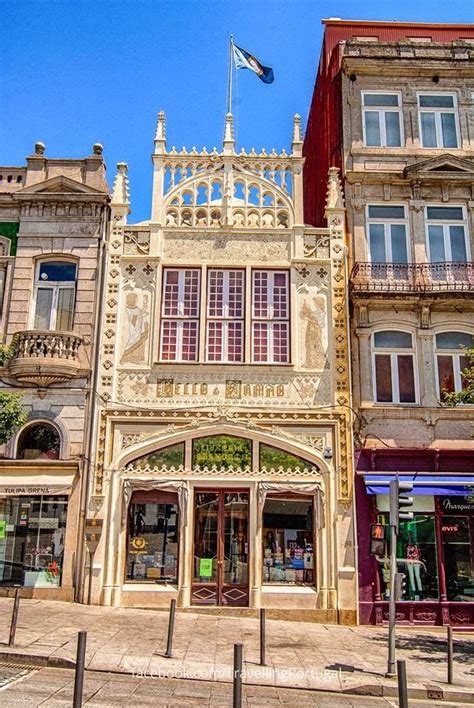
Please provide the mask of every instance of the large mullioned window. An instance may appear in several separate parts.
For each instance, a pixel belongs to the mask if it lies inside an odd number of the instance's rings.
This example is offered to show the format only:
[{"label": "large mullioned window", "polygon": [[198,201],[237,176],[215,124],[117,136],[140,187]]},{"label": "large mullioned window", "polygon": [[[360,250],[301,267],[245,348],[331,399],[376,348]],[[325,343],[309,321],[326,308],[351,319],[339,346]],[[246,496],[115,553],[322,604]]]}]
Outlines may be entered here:
[{"label": "large mullioned window", "polygon": [[218,362],[241,363],[244,358],[244,328],[245,306],[245,275],[243,270],[210,269],[208,273],[207,328],[207,362]]},{"label": "large mullioned window", "polygon": [[198,360],[200,285],[200,269],[180,269],[166,268],[164,271],[162,309],[160,357],[164,361],[194,362]]},{"label": "large mullioned window", "polygon": [[288,273],[284,271],[255,270],[253,274],[252,291],[253,298],[252,307],[252,362],[257,363],[289,363],[289,306]]}]

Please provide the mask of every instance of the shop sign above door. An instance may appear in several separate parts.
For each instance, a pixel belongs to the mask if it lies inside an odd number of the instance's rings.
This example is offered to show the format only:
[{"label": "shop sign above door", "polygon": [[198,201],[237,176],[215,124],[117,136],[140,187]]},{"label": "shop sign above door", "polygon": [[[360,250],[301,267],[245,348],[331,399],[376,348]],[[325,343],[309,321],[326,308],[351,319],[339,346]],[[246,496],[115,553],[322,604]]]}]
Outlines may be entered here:
[{"label": "shop sign above door", "polygon": [[471,495],[465,496],[455,496],[441,497],[440,501],[442,511],[451,513],[458,512],[474,512],[474,490]]}]

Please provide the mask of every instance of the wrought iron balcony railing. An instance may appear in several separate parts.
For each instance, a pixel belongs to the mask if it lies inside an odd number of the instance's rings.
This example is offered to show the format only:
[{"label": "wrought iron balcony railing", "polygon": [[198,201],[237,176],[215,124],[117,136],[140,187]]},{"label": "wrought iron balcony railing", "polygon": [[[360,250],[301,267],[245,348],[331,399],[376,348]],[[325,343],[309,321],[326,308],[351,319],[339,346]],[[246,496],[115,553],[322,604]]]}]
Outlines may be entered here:
[{"label": "wrought iron balcony railing", "polygon": [[395,263],[377,263],[357,262],[353,267],[350,278],[350,292],[355,293],[410,293],[414,294],[426,292],[457,292],[474,291],[474,264],[470,262],[444,262],[411,264]]}]

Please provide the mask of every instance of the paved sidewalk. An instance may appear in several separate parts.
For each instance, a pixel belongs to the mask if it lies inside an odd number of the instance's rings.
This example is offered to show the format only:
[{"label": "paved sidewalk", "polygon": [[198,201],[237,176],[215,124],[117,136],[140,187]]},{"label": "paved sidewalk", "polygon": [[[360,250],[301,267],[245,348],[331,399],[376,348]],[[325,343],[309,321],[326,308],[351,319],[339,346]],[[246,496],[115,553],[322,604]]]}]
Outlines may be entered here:
[{"label": "paved sidewalk", "polygon": [[[84,684],[83,705],[89,708],[188,708],[192,706],[223,708],[232,706],[232,685],[227,683],[192,680],[139,678],[126,674],[111,674],[103,672],[86,672]],[[74,681],[73,670],[44,668],[36,670],[0,691],[0,704],[10,708],[70,708],[72,704]],[[268,686],[244,686],[242,694],[242,705],[256,707],[294,708],[302,706],[317,706],[321,708],[396,708],[396,700],[377,697],[342,695],[338,693],[317,692],[306,689],[279,688]],[[411,703],[410,708],[427,707],[425,702],[421,704]],[[428,704],[432,708],[437,704]],[[447,708],[445,703],[441,708]],[[0,676],[2,671],[0,662]]]},{"label": "paved sidewalk", "polygon": [[[188,678],[230,682],[232,676],[233,644],[240,641],[244,646],[244,680],[246,684],[364,693],[383,696],[396,696],[396,681],[385,678],[387,647],[387,630],[373,627],[347,627],[309,623],[267,620],[267,667],[259,667],[259,625],[256,619],[182,612],[177,612],[172,659],[165,658],[168,613],[159,611],[93,607],[68,603],[34,600],[21,600],[15,647],[7,646],[12,599],[0,598],[0,659],[13,655],[23,661],[33,658],[61,666],[72,666],[76,655],[77,631],[88,631],[86,666],[91,670],[133,674],[137,677]],[[474,701],[474,635],[455,635],[455,684],[449,687],[446,682],[446,631],[441,628],[398,628],[397,633],[397,658],[406,659],[408,680],[412,698],[428,698],[427,689],[443,690],[445,700]]]}]

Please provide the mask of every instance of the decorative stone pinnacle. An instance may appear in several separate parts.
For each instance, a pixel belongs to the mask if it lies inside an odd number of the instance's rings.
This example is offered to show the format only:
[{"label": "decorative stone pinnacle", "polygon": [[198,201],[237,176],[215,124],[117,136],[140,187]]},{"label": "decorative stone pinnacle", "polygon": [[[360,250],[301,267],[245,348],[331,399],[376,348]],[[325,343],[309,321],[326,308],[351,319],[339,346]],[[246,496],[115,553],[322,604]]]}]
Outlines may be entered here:
[{"label": "decorative stone pinnacle", "polygon": [[326,203],[326,209],[345,209],[344,200],[341,182],[339,178],[339,168],[335,167],[330,167],[328,173],[328,181]]},{"label": "decorative stone pinnacle", "polygon": [[158,114],[157,124],[155,136],[155,152],[163,152],[166,148],[166,120],[164,111],[160,111]]},{"label": "decorative stone pinnacle", "polygon": [[293,118],[293,134],[292,143],[302,143],[301,120],[301,116],[296,113]]},{"label": "decorative stone pinnacle", "polygon": [[45,150],[45,144],[42,142],[37,142],[34,147],[35,149],[35,154],[40,156],[44,154]]},{"label": "decorative stone pinnacle", "polygon": [[93,146],[93,154],[98,156],[102,156],[103,152],[103,145],[99,143],[95,143]]},{"label": "decorative stone pinnacle", "polygon": [[224,151],[232,151],[234,146],[234,132],[233,117],[232,113],[227,113],[225,119],[224,144]]},{"label": "decorative stone pinnacle", "polygon": [[117,163],[117,171],[114,182],[111,203],[114,205],[124,205],[129,206],[129,195],[128,172],[128,167],[126,163],[122,162]]}]

